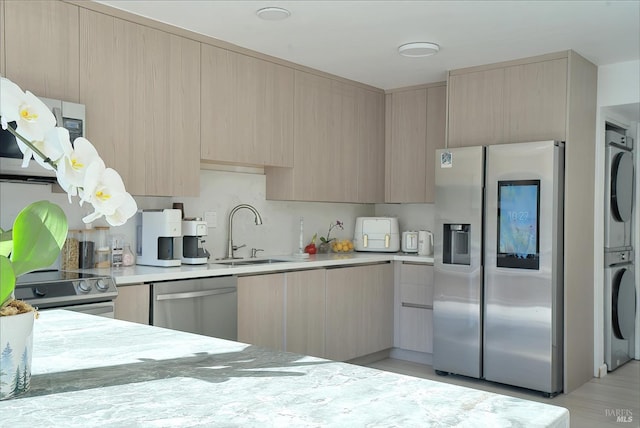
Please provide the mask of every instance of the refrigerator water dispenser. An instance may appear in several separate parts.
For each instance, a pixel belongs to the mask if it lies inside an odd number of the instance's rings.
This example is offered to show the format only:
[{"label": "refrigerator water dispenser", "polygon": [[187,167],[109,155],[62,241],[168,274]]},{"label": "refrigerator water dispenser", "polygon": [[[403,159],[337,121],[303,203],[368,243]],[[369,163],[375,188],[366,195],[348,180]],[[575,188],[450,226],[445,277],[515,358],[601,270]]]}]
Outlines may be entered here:
[{"label": "refrigerator water dispenser", "polygon": [[471,260],[470,242],[471,224],[443,224],[443,263],[446,264],[469,265]]}]

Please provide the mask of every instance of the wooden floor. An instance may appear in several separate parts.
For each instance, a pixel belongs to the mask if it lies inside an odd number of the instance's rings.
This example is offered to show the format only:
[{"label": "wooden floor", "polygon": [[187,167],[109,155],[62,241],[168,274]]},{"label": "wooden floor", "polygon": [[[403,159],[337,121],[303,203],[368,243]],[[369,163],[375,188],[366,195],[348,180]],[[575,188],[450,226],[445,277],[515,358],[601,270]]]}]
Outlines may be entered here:
[{"label": "wooden floor", "polygon": [[[487,391],[496,393],[564,407],[570,410],[571,426],[576,428],[631,427],[640,427],[640,361],[632,360],[602,378],[595,378],[568,394],[562,394],[552,398],[546,398],[540,393],[481,380],[454,375],[440,376],[435,373],[431,366],[414,363],[396,359],[386,359],[366,365],[378,369]],[[616,422],[616,414],[626,416],[629,422]]]}]

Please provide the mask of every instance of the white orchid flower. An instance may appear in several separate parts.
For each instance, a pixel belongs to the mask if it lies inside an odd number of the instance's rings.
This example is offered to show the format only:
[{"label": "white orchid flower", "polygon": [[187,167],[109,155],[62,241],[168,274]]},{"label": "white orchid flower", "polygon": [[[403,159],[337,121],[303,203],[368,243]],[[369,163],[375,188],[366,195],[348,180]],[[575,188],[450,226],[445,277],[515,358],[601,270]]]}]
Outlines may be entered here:
[{"label": "white orchid flower", "polygon": [[137,212],[138,208],[136,203],[133,197],[129,193],[125,192],[124,197],[122,203],[118,207],[113,214],[109,215],[105,215],[107,222],[112,226],[119,226],[125,224],[127,220],[133,216]]},{"label": "white orchid flower", "polygon": [[104,216],[111,226],[118,226],[122,224],[137,211],[137,205],[131,195],[126,192],[124,184],[119,174],[114,170],[110,168],[104,168],[104,164],[97,162],[93,162],[87,169],[83,186],[81,193],[82,201],[86,201],[92,204],[95,211],[82,219],[86,224]]},{"label": "white orchid flower", "polygon": [[51,111],[40,99],[30,92],[26,90],[24,98],[19,106],[19,117],[17,121],[17,131],[29,141],[36,141],[43,140],[46,133],[52,128],[56,126],[56,119]]},{"label": "white orchid flower", "polygon": [[[23,92],[16,84],[3,77],[0,83],[0,93],[3,95],[0,98],[0,113],[3,129],[7,129],[8,122],[16,122],[16,132],[20,134],[24,138],[38,147],[44,145],[45,136],[50,130],[56,126],[56,120],[53,114],[43,102],[29,91]],[[24,156],[22,166],[26,167],[33,156],[33,151],[23,142],[16,137],[17,144]]]},{"label": "white orchid flower", "polygon": [[18,120],[20,116],[20,111],[19,107],[25,98],[24,92],[15,83],[3,77],[0,80],[0,112],[2,127],[2,129],[6,129],[9,122],[14,122]]},{"label": "white orchid flower", "polygon": [[[101,170],[105,170],[105,165],[94,146],[86,139],[82,137],[78,137],[74,142],[74,148],[71,144],[63,145],[64,154],[58,165],[57,177],[60,185],[68,194],[69,200],[71,203],[71,197],[79,194],[78,190],[84,186],[86,174],[89,166],[94,163],[99,163]],[[83,201],[80,201],[81,206]]]},{"label": "white orchid flower", "polygon": [[[48,158],[56,164],[58,163],[65,154],[72,150],[68,129],[60,127],[55,127],[46,133],[43,141],[33,141],[32,144],[44,154]],[[51,170],[55,169],[54,167],[39,156],[34,156],[35,161],[44,168]]]}]

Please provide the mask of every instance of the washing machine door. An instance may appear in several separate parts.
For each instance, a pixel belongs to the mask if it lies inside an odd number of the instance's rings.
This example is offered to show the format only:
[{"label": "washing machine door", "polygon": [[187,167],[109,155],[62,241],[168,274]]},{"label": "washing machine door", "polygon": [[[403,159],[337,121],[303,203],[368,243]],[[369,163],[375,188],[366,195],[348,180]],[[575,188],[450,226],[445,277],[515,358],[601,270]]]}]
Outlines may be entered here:
[{"label": "washing machine door", "polygon": [[611,212],[616,221],[622,222],[626,222],[630,220],[632,212],[633,196],[634,170],[632,152],[618,152],[612,161],[611,170]]},{"label": "washing machine door", "polygon": [[628,269],[620,269],[616,274],[612,286],[612,322],[613,332],[616,337],[621,340],[630,340],[634,335],[635,324],[636,302],[634,276],[632,271]]}]

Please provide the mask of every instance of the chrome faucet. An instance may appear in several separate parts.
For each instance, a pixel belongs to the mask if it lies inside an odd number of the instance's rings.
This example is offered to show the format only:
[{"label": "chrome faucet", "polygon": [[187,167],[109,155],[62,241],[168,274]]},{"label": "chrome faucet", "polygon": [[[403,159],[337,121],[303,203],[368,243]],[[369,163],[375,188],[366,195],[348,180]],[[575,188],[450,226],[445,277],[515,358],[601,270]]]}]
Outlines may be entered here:
[{"label": "chrome faucet", "polygon": [[259,213],[253,206],[246,204],[240,204],[235,207],[230,211],[229,216],[228,222],[229,226],[228,235],[228,247],[227,258],[231,259],[236,258],[234,255],[234,251],[242,247],[237,247],[233,245],[233,241],[232,237],[233,231],[233,217],[237,211],[244,208],[252,211],[255,216],[255,225],[262,225],[262,219]]}]

